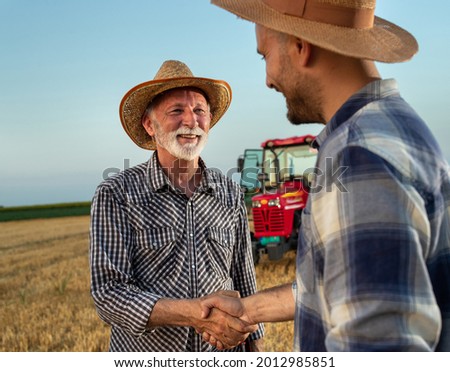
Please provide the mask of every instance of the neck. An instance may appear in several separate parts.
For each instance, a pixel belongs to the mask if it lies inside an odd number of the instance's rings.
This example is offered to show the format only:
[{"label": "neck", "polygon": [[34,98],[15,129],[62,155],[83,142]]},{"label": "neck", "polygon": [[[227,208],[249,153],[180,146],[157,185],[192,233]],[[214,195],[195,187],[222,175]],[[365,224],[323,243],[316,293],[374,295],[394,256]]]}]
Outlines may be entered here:
[{"label": "neck", "polygon": [[158,160],[163,170],[175,188],[183,192],[188,197],[192,196],[196,189],[200,184],[202,175],[198,157],[192,160],[185,160],[176,158],[163,149],[158,149]]},{"label": "neck", "polygon": [[379,73],[373,61],[364,60],[342,56],[330,52],[324,51],[330,54],[329,58],[324,58],[325,62],[322,68],[321,80],[324,88],[323,91],[323,112],[327,123],[331,119],[343,104],[353,95],[365,86],[370,83],[381,78]]}]

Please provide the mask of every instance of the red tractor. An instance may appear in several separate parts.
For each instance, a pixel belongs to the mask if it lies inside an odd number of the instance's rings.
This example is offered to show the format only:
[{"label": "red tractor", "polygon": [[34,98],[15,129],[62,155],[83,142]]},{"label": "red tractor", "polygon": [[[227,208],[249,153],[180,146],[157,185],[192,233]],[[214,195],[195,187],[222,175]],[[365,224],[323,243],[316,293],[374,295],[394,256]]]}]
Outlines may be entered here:
[{"label": "red tractor", "polygon": [[238,160],[238,167],[241,174],[240,184],[246,194],[246,201],[253,244],[253,254],[255,265],[259,260],[261,254],[267,253],[270,260],[276,260],[281,259],[286,251],[297,248],[298,232],[301,221],[301,214],[306,204],[309,188],[309,182],[314,170],[317,154],[317,150],[309,146],[315,137],[311,135],[306,136],[268,140],[261,144],[261,149],[248,149]]}]

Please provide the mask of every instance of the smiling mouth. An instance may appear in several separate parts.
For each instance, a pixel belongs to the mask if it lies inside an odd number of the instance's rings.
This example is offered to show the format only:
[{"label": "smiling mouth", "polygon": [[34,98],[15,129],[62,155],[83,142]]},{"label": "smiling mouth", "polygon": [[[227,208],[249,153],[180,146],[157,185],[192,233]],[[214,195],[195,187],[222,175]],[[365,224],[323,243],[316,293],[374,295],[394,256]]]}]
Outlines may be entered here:
[{"label": "smiling mouth", "polygon": [[185,139],[194,139],[199,138],[199,136],[192,134],[181,134],[179,135],[178,136]]}]

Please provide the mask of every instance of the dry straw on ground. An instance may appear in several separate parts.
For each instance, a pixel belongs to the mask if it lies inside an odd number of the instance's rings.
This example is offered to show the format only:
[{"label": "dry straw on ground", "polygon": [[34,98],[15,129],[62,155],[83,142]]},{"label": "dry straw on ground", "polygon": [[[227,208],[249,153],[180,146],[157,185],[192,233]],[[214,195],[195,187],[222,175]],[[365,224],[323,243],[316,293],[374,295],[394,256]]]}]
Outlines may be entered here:
[{"label": "dry straw on ground", "polygon": [[[89,293],[88,240],[89,216],[0,223],[0,341],[0,351],[104,351],[108,349],[109,328],[97,316]],[[276,284],[291,281],[295,275],[294,252],[288,252],[284,258],[277,262],[269,262],[265,256],[256,269],[259,290]],[[292,322],[286,323],[266,324],[266,351],[292,351]]]}]

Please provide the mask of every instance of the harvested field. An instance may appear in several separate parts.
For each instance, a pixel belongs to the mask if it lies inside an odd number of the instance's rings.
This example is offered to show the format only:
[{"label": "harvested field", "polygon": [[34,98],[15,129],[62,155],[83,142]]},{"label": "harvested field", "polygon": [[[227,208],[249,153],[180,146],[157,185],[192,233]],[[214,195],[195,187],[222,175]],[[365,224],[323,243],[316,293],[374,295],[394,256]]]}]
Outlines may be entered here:
[{"label": "harvested field", "polygon": [[[104,351],[108,349],[109,328],[97,316],[89,292],[88,243],[89,216],[59,218],[6,222],[0,223],[0,326],[1,334],[0,351]],[[266,257],[262,258],[256,269],[259,290],[276,284],[291,281],[295,275],[295,252],[288,252],[284,258],[277,262],[269,262]],[[292,322],[286,323],[266,324],[266,351],[292,351]]]}]

